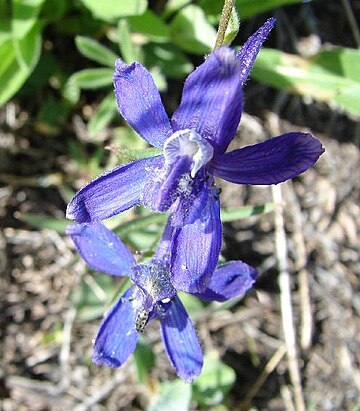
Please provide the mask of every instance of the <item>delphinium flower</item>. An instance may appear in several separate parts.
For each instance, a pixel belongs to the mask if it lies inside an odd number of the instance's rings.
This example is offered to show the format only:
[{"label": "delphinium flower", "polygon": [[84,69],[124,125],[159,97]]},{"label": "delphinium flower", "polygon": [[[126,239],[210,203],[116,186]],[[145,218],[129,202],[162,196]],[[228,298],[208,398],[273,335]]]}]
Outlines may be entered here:
[{"label": "delphinium flower", "polygon": [[[92,268],[117,276],[128,276],[134,284],[115,303],[103,320],[95,340],[92,360],[95,364],[120,368],[134,351],[139,337],[148,322],[156,319],[160,321],[161,333],[167,355],[178,376],[187,382],[191,382],[200,374],[203,361],[203,353],[194,326],[178,296],[173,280],[181,274],[172,268],[169,262],[170,245],[168,238],[167,231],[172,229],[168,223],[163,239],[160,242],[156,252],[149,262],[137,264],[131,253],[116,235],[100,223],[68,226],[67,232],[72,238],[80,255]],[[231,261],[215,270],[208,286],[203,292],[194,295],[206,301],[224,301],[245,293],[253,284],[257,274],[254,268],[240,261]]]},{"label": "delphinium flower", "polygon": [[263,142],[226,153],[227,146],[235,136],[243,108],[243,87],[262,44],[275,23],[275,19],[270,19],[248,39],[238,53],[228,47],[219,47],[209,54],[203,63],[186,79],[180,105],[169,120],[154,82],[149,72],[138,62],[127,65],[120,59],[116,60],[114,77],[115,95],[121,115],[146,142],[162,150],[162,154],[149,158],[145,158],[114,169],[97,178],[79,191],[68,205],[67,217],[83,224],[106,219],[131,207],[142,204],[157,212],[170,211],[170,220],[173,227],[172,236],[172,264],[182,275],[183,282],[175,286],[186,291],[200,291],[207,287],[210,277],[216,266],[221,246],[221,230],[219,192],[215,184],[215,176],[237,184],[271,185],[279,183],[299,175],[315,163],[323,151],[320,142],[309,133],[293,132],[269,139]]}]

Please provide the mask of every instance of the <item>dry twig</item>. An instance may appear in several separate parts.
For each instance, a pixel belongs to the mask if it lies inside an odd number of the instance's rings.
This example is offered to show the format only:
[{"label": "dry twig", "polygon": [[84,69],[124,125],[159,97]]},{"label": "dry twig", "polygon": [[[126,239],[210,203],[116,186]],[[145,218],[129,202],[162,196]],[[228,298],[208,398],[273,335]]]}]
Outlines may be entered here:
[{"label": "dry twig", "polygon": [[301,211],[298,200],[291,181],[289,181],[286,186],[286,194],[288,194],[290,198],[289,206],[294,226],[294,231],[293,238],[296,250],[295,265],[295,269],[298,273],[300,301],[301,317],[301,331],[300,329],[301,336],[300,341],[302,349],[307,350],[310,348],[311,344],[313,328],[313,320],[310,297],[309,274],[306,268],[307,257],[305,243],[302,229],[303,225],[303,220]]},{"label": "dry twig", "polygon": [[294,326],[293,321],[293,314],[291,297],[290,278],[288,270],[287,255],[287,247],[282,206],[282,198],[281,187],[278,185],[272,185],[272,192],[273,200],[277,207],[274,212],[275,224],[275,244],[279,270],[279,276],[280,300],[284,337],[287,350],[287,355],[289,366],[289,374],[293,385],[296,407],[297,411],[305,411],[305,404],[304,400],[298,361]]},{"label": "dry twig", "polygon": [[126,379],[128,375],[127,370],[129,369],[120,369],[114,374],[113,378],[108,381],[109,382],[104,383],[102,387],[91,396],[84,399],[81,403],[74,407],[74,411],[86,411],[91,409],[96,404],[100,402],[109,395],[114,388],[121,383]]},{"label": "dry twig", "polygon": [[286,347],[282,344],[277,350],[266,365],[261,373],[257,379],[248,392],[244,400],[240,405],[240,410],[248,410],[250,405],[251,401],[260,389],[268,377],[273,371],[279,363],[283,357],[286,352]]}]

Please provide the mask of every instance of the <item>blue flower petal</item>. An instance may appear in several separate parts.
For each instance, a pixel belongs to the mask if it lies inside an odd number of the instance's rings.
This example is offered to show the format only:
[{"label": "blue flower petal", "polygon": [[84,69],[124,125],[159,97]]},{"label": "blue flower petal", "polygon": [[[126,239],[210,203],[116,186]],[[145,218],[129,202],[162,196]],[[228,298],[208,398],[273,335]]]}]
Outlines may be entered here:
[{"label": "blue flower petal", "polygon": [[184,175],[188,174],[190,170],[191,161],[188,156],[181,156],[175,163],[168,166],[164,166],[163,169],[158,169],[149,175],[143,192],[143,204],[154,211],[165,212],[177,198],[179,190],[179,184]]},{"label": "blue flower petal", "polygon": [[173,205],[170,219],[173,227],[181,227],[187,224],[191,224],[198,218],[199,218],[208,197],[208,192],[205,186],[210,185],[213,180],[211,176],[208,176],[209,181],[205,184],[205,174],[203,168],[198,174],[192,182],[192,185],[187,186],[185,193],[180,194],[175,204]]},{"label": "blue flower petal", "polygon": [[150,144],[161,149],[165,140],[172,134],[172,130],[158,91],[151,74],[138,62],[127,65],[119,58],[115,64],[114,83],[116,100],[120,113],[139,135]]},{"label": "blue flower petal", "polygon": [[175,228],[173,236],[171,269],[172,283],[176,289],[188,292],[201,292],[208,286],[212,274],[216,267],[221,247],[222,234],[222,230],[220,218],[220,207],[218,197],[214,197],[208,192],[200,216],[192,224],[188,224],[181,228]]},{"label": "blue flower petal", "polygon": [[95,221],[103,220],[120,213],[133,206],[139,205],[148,173],[162,163],[163,156],[156,156],[135,161],[127,165],[118,167],[98,177],[83,188],[76,194],[67,207],[66,217],[81,223],[89,223]]},{"label": "blue flower petal", "polygon": [[240,261],[231,261],[215,270],[208,288],[201,293],[195,293],[196,296],[206,301],[218,301],[222,302],[239,296],[247,292],[251,288],[255,281],[257,276],[257,272],[255,268]]},{"label": "blue flower petal", "polygon": [[103,321],[98,332],[94,345],[92,360],[96,365],[105,365],[112,368],[119,367],[124,364],[130,355],[134,352],[139,336],[135,328],[135,322],[137,315],[141,308],[142,300],[142,295],[141,291],[132,286],[117,302],[106,316]]},{"label": "blue flower petal", "polygon": [[220,47],[213,51],[201,66],[189,75],[184,86],[181,103],[172,118],[172,124],[175,131],[186,129],[194,130],[213,144],[215,152],[223,153],[231,140],[235,135],[241,117],[242,109],[241,66],[233,51],[227,47]]},{"label": "blue flower petal", "polygon": [[178,297],[175,297],[164,319],[161,320],[161,326],[162,336],[168,357],[178,376],[186,382],[190,383],[200,374],[203,363],[203,353],[193,325],[186,311]]},{"label": "blue flower petal", "polygon": [[269,139],[261,143],[239,149],[216,157],[212,162],[210,166],[215,175],[233,183],[244,184],[254,184],[263,185],[276,184],[295,177],[305,171],[315,163],[324,150],[320,142],[310,134],[293,132]]},{"label": "blue flower petal", "polygon": [[263,43],[272,29],[276,21],[276,18],[271,18],[266,21],[264,25],[259,28],[244,44],[237,54],[238,59],[241,64],[241,76],[240,74],[241,83],[244,84],[248,77],[252,68],[258,53]]},{"label": "blue flower petal", "polygon": [[110,230],[100,223],[95,223],[91,225],[71,225],[67,227],[66,232],[73,240],[79,253],[89,266],[97,270],[118,276],[128,276],[131,268],[135,265],[135,261],[131,253],[116,235]]},{"label": "blue flower petal", "polygon": [[171,250],[173,233],[174,230],[170,222],[170,219],[168,219],[161,238],[156,249],[151,261],[155,263],[171,264],[170,263]]}]

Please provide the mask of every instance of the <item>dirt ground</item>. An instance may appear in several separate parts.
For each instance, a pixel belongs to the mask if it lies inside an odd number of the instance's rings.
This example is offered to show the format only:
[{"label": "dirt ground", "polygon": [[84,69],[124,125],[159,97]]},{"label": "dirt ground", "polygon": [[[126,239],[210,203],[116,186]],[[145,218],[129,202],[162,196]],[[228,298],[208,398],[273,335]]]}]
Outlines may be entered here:
[{"label": "dirt ground", "polygon": [[[331,411],[360,409],[360,304],[359,287],[360,179],[360,122],[322,104],[268,89],[254,82],[247,84],[245,111],[238,134],[232,145],[238,147],[289,131],[310,131],[322,141],[326,151],[314,167],[296,179],[281,186],[283,227],[286,233],[287,268],[290,278],[292,305],[297,352],[296,359],[286,356],[285,334],[292,331],[288,322],[283,332],[284,307],[282,301],[284,291],[279,285],[279,271],[274,212],[225,224],[223,254],[226,259],[241,259],[258,267],[261,275],[254,289],[236,306],[214,312],[205,311],[194,319],[205,350],[217,349],[224,361],[236,370],[237,380],[224,404],[231,410],[294,410],[299,396],[305,400],[307,410]],[[31,212],[63,219],[66,205],[63,189],[69,155],[67,143],[69,138],[78,138],[74,121],[66,126],[64,132],[55,138],[46,138],[31,123],[35,103],[26,101],[24,107],[19,100],[0,108],[0,273],[1,308],[0,313],[0,404],[3,411],[88,410],[143,410],[150,392],[136,381],[133,361],[116,371],[90,365],[92,342],[100,320],[84,321],[77,320],[72,295],[82,280],[92,282],[84,264],[77,259],[70,239],[49,228],[37,229],[20,220],[20,214]],[[324,1],[313,7],[321,41],[354,47],[351,35],[338,34],[347,23],[340,2],[330,2],[323,10]],[[272,202],[274,193],[271,188],[222,184],[222,206],[227,208]],[[146,337],[153,342],[157,360],[151,377],[163,379],[175,376],[165,357],[157,328],[150,326]],[[285,23],[294,13],[291,8],[279,15]],[[293,365],[299,366],[299,380],[294,382]],[[339,23],[332,31],[330,23],[337,14]],[[299,28],[295,28],[298,36],[304,35]],[[51,176],[45,182],[38,177]]]}]

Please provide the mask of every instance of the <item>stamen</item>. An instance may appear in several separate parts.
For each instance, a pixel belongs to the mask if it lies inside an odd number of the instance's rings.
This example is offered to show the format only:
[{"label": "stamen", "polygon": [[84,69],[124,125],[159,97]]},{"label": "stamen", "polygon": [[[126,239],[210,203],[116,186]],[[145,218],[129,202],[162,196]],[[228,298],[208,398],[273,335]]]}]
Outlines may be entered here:
[{"label": "stamen", "polygon": [[189,129],[185,129],[177,131],[165,141],[164,148],[164,152],[165,160],[168,165],[174,163],[179,156],[184,156],[186,155],[191,158],[192,162],[190,175],[193,179],[196,174],[200,169],[200,168],[206,164],[212,159],[214,151],[210,143],[196,132]]},{"label": "stamen", "polygon": [[166,298],[172,298],[176,293],[176,291],[172,285],[170,280],[169,267],[163,264],[149,262],[144,264],[139,264],[135,267],[131,277],[134,283],[144,291],[146,295],[150,296],[153,303],[160,301]]}]

